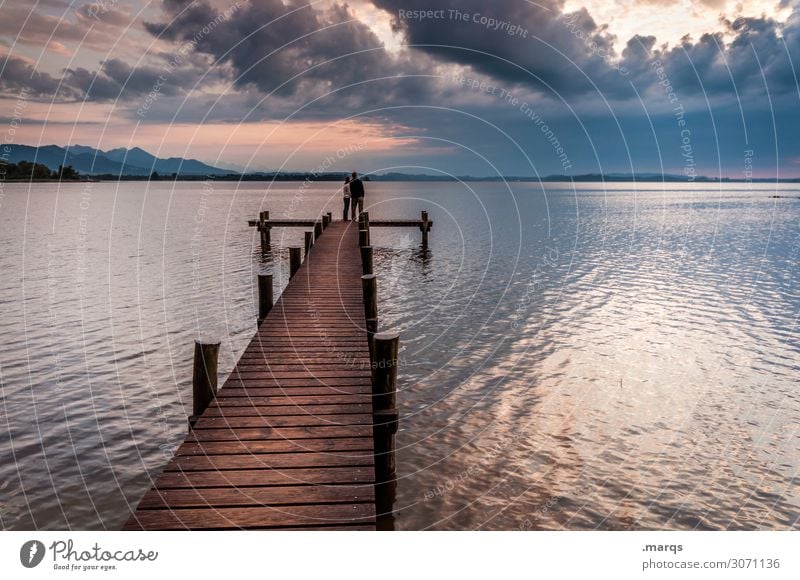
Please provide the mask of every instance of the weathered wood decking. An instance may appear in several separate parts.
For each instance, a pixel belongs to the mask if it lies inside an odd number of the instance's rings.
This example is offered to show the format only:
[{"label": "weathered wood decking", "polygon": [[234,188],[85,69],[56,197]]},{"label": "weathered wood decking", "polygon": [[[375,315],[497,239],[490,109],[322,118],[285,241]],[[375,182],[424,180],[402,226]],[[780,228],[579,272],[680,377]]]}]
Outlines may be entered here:
[{"label": "weathered wood decking", "polygon": [[230,376],[127,523],[124,529],[376,529],[372,419],[371,378],[361,282],[362,270],[356,223],[336,222],[327,227],[258,330]]}]

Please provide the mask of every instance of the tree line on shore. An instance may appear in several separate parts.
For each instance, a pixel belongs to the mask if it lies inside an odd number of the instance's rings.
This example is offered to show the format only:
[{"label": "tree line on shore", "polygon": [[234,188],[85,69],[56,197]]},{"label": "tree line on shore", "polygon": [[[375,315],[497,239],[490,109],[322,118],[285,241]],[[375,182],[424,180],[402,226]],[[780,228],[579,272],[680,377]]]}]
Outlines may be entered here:
[{"label": "tree line on shore", "polygon": [[21,161],[17,163],[4,163],[0,162],[0,179],[11,180],[77,180],[81,179],[81,174],[70,165],[66,166],[60,165],[57,170],[52,170],[47,166],[43,164],[26,161]]}]

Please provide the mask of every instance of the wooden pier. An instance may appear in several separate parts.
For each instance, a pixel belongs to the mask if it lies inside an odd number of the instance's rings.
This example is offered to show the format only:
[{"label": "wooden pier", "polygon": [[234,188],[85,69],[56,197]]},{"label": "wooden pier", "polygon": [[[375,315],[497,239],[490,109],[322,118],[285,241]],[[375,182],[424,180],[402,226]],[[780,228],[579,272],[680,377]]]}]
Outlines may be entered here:
[{"label": "wooden pier", "polygon": [[[398,334],[377,332],[376,282],[372,270],[372,247],[358,244],[369,227],[368,213],[357,222],[302,220],[282,227],[314,227],[318,235],[306,236],[306,259],[293,268],[292,278],[276,303],[272,305],[272,276],[259,276],[259,329],[221,389],[216,389],[216,358],[218,345],[195,345],[194,410],[187,438],[128,520],[125,530],[241,529],[376,530],[378,515],[390,513],[394,484],[394,434],[399,420],[395,402]],[[262,213],[258,226],[267,221]]]}]

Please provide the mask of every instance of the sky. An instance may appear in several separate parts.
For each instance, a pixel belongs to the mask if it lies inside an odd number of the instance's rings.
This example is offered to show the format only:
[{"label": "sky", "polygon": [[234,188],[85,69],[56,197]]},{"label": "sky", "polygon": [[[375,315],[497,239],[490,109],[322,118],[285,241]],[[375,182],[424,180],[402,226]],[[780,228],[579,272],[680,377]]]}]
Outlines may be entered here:
[{"label": "sky", "polygon": [[797,0],[603,0],[589,3],[579,0],[355,0],[349,2],[280,0],[0,0],[0,128],[4,141],[32,145],[84,145],[99,148],[140,147],[161,157],[182,156],[237,170],[313,170],[416,173],[485,176],[534,176],[645,172],[742,178],[800,176],[800,84],[795,66],[800,66],[800,17]]}]

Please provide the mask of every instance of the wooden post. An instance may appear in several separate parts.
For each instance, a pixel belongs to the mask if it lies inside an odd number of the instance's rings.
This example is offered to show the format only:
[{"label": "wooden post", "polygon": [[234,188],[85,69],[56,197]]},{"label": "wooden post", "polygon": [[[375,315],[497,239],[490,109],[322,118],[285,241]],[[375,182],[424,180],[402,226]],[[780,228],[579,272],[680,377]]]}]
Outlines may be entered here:
[{"label": "wooden post", "polygon": [[398,355],[399,349],[399,332],[382,332],[374,335],[373,347],[374,355],[372,366],[373,420],[373,441],[375,457],[375,490],[378,515],[391,513],[394,502],[396,483],[395,445],[394,436],[398,429],[399,415],[396,404]]},{"label": "wooden post", "polygon": [[373,274],[370,274],[361,276],[362,284],[365,319],[377,319],[378,314],[377,305],[377,277]]},{"label": "wooden post", "polygon": [[266,223],[269,219],[269,211],[262,211],[259,215],[259,227],[262,251],[265,252],[269,251],[271,247],[271,227]]},{"label": "wooden post", "polygon": [[323,233],[323,229],[321,221],[316,221],[314,227],[314,232],[315,240],[319,238],[322,234]]},{"label": "wooden post", "polygon": [[193,368],[193,413],[189,418],[189,428],[193,428],[197,420],[203,413],[216,395],[218,382],[217,373],[220,342],[207,342],[195,341]]},{"label": "wooden post", "polygon": [[362,274],[364,275],[373,274],[373,247],[368,245],[369,246],[362,246],[360,247],[362,263]]},{"label": "wooden post", "polygon": [[306,231],[305,236],[304,245],[305,255],[308,256],[310,250],[313,245],[314,241],[313,236],[313,231]]},{"label": "wooden post", "polygon": [[373,410],[379,410],[392,409],[396,407],[397,372],[399,345],[399,332],[379,332],[374,335],[374,361],[372,365],[372,376]]},{"label": "wooden post", "polygon": [[373,359],[373,336],[377,330],[378,322],[377,297],[377,277],[373,274],[361,275],[365,318],[370,357],[371,362]]},{"label": "wooden post", "polygon": [[360,229],[359,232],[359,245],[363,247],[364,246],[369,246],[370,244],[369,235],[369,231],[365,229]]},{"label": "wooden post", "polygon": [[363,213],[362,211],[363,219],[363,229],[366,229],[368,232],[370,228],[369,223],[369,213],[368,211],[364,211]]},{"label": "wooden post", "polygon": [[331,224],[333,220],[332,216],[332,212],[327,212],[328,223],[329,225]]},{"label": "wooden post", "polygon": [[396,409],[373,411],[373,442],[375,458],[375,488],[376,510],[378,516],[391,514],[396,494],[397,483],[395,457],[395,440],[394,436],[397,431],[399,420],[399,415]]},{"label": "wooden post", "polygon": [[258,274],[259,312],[257,322],[259,327],[273,306],[273,274]]},{"label": "wooden post", "polygon": [[298,247],[289,247],[290,257],[290,278],[294,277],[295,274],[298,270],[302,262],[302,248]]},{"label": "wooden post", "polygon": [[327,228],[329,224],[329,218],[328,214],[323,214],[322,217],[322,226],[323,230]]},{"label": "wooden post", "polygon": [[427,211],[421,211],[421,218],[422,224],[420,228],[422,232],[422,243],[423,249],[428,249],[428,235],[430,227]]},{"label": "wooden post", "polygon": [[373,360],[373,340],[374,336],[377,332],[378,328],[378,318],[367,318],[365,322],[366,323],[366,327],[368,343],[368,347],[370,359],[371,363]]}]

